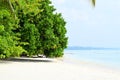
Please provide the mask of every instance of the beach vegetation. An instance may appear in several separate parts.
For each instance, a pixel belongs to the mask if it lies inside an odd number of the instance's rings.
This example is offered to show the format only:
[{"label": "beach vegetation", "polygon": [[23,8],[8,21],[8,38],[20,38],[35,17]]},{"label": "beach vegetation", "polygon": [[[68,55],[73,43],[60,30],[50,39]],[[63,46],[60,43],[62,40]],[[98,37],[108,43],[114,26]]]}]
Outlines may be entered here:
[{"label": "beach vegetation", "polygon": [[25,55],[31,57],[34,55],[38,55],[41,54],[46,56],[47,57],[59,57],[63,56],[63,52],[67,45],[68,38],[66,36],[66,32],[67,32],[65,27],[66,23],[61,13],[58,13],[54,11],[56,10],[54,7],[51,2],[52,1],[46,0],[8,0],[10,4],[4,4],[8,2],[4,1],[6,0],[2,0],[0,3],[1,4],[0,7],[0,58],[18,57],[22,55]]}]

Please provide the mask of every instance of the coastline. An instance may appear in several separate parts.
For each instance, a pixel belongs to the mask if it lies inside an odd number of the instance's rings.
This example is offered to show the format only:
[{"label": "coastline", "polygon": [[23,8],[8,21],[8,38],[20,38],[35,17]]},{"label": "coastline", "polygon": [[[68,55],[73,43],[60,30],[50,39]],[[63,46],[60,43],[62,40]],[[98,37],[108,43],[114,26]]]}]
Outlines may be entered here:
[{"label": "coastline", "polygon": [[90,63],[91,65],[91,63],[96,65],[101,66],[108,68],[115,69],[116,70],[120,70],[120,57],[119,59],[120,55],[120,50],[66,50],[65,53],[66,53],[65,56],[77,61],[74,62],[78,61],[86,63]]},{"label": "coastline", "polygon": [[[2,63],[0,60],[0,76],[1,80],[20,80],[24,79],[29,80],[41,80],[39,79],[46,80],[120,80],[120,75],[119,77],[120,72],[110,69],[105,68],[98,65],[96,65],[91,63],[81,62],[83,61],[78,62],[75,60],[69,58],[63,57],[64,58],[57,59],[41,58],[31,58],[31,61],[27,61],[27,57],[25,62],[21,61],[7,61]],[[73,62],[71,61],[75,62],[75,64],[70,62]],[[69,62],[64,61],[66,60],[69,61]]]}]

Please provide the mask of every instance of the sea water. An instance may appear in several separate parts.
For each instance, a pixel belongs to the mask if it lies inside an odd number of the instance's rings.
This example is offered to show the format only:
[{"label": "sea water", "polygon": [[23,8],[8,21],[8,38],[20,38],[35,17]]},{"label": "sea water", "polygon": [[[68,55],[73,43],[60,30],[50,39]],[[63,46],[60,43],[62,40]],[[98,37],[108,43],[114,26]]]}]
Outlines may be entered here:
[{"label": "sea water", "polygon": [[114,68],[116,68],[120,70],[120,50],[65,50],[64,53],[65,51],[65,56],[76,59],[77,60],[88,62],[91,62],[96,64],[100,64]]}]

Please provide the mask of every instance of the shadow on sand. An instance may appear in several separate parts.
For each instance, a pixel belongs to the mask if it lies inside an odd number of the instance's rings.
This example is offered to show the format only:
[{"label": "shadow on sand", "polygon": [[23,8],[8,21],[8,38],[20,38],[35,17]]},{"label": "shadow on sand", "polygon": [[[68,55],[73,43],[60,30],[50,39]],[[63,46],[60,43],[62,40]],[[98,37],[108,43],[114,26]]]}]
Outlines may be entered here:
[{"label": "shadow on sand", "polygon": [[31,58],[25,57],[21,57],[19,58],[12,58],[4,59],[0,60],[0,63],[4,63],[17,62],[53,62],[53,60],[52,59],[42,58]]}]

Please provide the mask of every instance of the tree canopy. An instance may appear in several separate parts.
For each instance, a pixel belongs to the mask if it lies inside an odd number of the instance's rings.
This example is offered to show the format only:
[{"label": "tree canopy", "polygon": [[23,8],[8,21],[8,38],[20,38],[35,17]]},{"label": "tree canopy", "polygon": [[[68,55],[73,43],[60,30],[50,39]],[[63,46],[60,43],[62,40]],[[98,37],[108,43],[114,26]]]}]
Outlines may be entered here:
[{"label": "tree canopy", "polygon": [[64,50],[67,46],[67,42],[68,38],[65,35],[67,31],[66,30],[65,26],[66,22],[65,22],[63,17],[62,17],[61,13],[56,13],[55,10],[56,10],[49,0],[1,0],[0,3],[0,58],[7,58],[13,56],[18,56],[25,55],[30,57],[34,55],[37,55],[42,54],[48,57],[59,57],[63,56],[63,52]]}]

